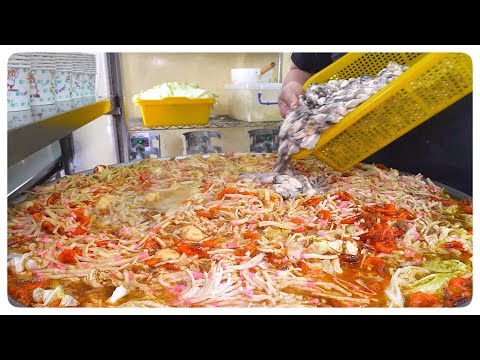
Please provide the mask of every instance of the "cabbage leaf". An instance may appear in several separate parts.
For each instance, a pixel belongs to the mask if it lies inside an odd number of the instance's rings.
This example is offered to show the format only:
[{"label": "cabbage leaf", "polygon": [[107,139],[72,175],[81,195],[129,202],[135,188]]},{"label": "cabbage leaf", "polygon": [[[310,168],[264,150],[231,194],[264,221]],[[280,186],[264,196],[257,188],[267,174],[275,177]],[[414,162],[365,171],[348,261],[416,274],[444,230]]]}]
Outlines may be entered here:
[{"label": "cabbage leaf", "polygon": [[385,292],[390,300],[390,307],[404,307],[404,295],[410,295],[419,291],[427,293],[440,295],[443,288],[452,278],[461,276],[470,271],[467,265],[457,260],[433,260],[426,263],[424,267],[410,266],[397,269],[391,279],[390,283]]}]

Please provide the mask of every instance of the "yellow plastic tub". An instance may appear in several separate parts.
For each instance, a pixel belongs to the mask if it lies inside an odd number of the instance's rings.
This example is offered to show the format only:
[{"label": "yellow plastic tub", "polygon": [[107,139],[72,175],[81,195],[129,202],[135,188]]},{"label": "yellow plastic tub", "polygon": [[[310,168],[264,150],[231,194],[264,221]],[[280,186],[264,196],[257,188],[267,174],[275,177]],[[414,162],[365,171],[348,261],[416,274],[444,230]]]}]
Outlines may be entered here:
[{"label": "yellow plastic tub", "polygon": [[346,79],[367,74],[374,76],[391,61],[409,66],[409,69],[342,119],[341,121],[324,132],[313,150],[302,150],[292,157],[300,160],[311,154],[338,171],[344,171],[371,155],[466,95],[472,92],[472,62],[470,57],[463,53],[348,53],[326,68],[311,77],[304,85],[304,92],[312,82],[323,83],[333,79]]},{"label": "yellow plastic tub", "polygon": [[197,125],[204,125],[208,124],[212,106],[215,102],[215,98],[198,98],[174,97],[168,97],[158,100],[142,100],[140,99],[135,102],[140,108],[145,127],[166,126]]}]

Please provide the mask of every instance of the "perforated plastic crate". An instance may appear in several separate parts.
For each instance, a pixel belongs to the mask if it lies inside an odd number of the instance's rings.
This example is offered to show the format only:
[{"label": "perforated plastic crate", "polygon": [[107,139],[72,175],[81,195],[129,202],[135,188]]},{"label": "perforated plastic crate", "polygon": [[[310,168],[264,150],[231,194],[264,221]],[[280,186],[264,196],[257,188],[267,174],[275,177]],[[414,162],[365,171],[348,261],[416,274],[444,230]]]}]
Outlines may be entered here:
[{"label": "perforated plastic crate", "polygon": [[409,69],[347,115],[339,122],[324,132],[313,150],[302,150],[292,158],[302,159],[311,154],[338,171],[344,171],[366,158],[460,99],[472,91],[472,62],[470,57],[463,53],[349,53],[313,76],[304,85],[304,92],[312,82],[323,83],[333,79],[346,79],[367,74],[375,76],[392,61],[409,66]]}]

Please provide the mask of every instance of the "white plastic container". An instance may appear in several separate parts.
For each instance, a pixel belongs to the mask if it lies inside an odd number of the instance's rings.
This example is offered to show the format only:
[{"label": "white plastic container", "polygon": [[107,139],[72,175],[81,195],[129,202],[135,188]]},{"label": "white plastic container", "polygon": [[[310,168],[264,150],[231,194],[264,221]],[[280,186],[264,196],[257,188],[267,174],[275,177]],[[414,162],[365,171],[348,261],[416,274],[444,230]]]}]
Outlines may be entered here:
[{"label": "white plastic container", "polygon": [[231,93],[230,102],[230,110],[229,115],[236,119],[250,122],[263,121],[282,121],[278,105],[278,97],[280,93],[282,84],[280,83],[239,83],[235,84],[227,84],[223,87]]},{"label": "white plastic container", "polygon": [[260,75],[260,68],[235,68],[231,70],[231,79],[232,83],[236,84],[241,83],[270,83],[272,76],[272,70],[268,71],[262,75]]},{"label": "white plastic container", "polygon": [[258,82],[260,68],[233,68],[235,69],[231,69],[231,79],[232,83]]}]

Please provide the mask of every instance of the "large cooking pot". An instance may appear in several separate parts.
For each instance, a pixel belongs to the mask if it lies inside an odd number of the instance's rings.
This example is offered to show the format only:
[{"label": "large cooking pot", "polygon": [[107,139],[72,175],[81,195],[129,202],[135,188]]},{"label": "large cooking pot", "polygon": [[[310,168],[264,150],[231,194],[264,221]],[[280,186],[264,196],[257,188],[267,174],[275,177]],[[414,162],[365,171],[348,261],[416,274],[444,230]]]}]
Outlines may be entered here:
[{"label": "large cooking pot", "polygon": [[[431,181],[438,186],[444,188],[445,192],[454,198],[462,200],[470,200],[473,198],[471,196],[449,186],[433,180]],[[9,204],[22,201],[25,199],[26,195],[19,194],[8,200]],[[8,295],[8,300],[11,305],[18,307],[26,307],[23,304],[15,300]],[[122,163],[111,165],[109,166],[129,166],[142,160],[135,160],[128,163]],[[163,157],[157,159],[160,161],[164,161],[173,159],[171,157]],[[190,155],[184,155],[175,157],[177,159],[184,159],[190,157]],[[80,172],[86,174],[93,173],[93,169]],[[399,171],[400,175],[413,175],[408,173]],[[211,154],[206,154],[202,157],[207,157]],[[462,306],[467,306],[470,302],[467,303]],[[244,155],[240,153],[236,155]]]}]

